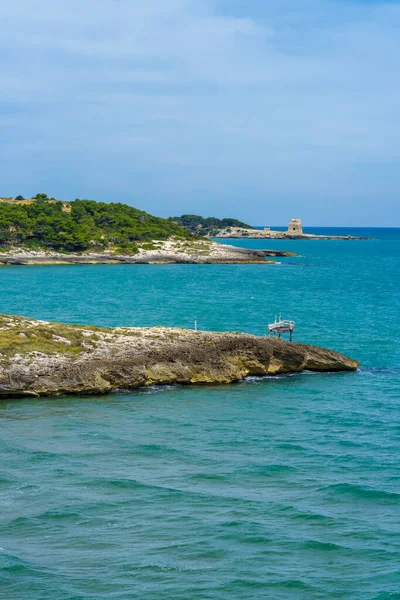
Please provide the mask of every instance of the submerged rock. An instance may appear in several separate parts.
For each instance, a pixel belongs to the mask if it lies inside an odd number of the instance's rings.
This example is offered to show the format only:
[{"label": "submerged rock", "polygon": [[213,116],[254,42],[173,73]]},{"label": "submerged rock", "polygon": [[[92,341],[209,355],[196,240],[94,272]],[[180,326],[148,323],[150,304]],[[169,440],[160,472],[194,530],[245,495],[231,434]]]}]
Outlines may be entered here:
[{"label": "submerged rock", "polygon": [[309,371],[349,371],[357,369],[359,363],[336,352],[313,346],[237,333],[198,332],[160,327],[150,328],[120,328],[110,329],[45,322],[16,316],[0,315],[0,396],[7,397],[28,396],[51,396],[63,394],[103,394],[119,389],[131,389],[151,385],[186,384],[226,384],[242,380],[251,375],[264,376]]}]

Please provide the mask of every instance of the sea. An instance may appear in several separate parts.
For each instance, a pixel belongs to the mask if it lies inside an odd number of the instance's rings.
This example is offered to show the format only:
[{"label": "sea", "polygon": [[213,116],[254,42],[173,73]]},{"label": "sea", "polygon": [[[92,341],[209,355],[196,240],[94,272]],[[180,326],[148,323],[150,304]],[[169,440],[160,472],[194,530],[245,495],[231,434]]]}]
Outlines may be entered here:
[{"label": "sea", "polygon": [[400,599],[400,340],[400,229],[315,229],[308,232],[373,237],[370,241],[223,240],[236,246],[294,251],[298,256],[279,259],[274,265],[109,265],[9,266],[0,268],[0,312],[47,320],[108,326],[149,326],[192,327],[196,316],[199,329],[264,334],[276,315],[296,321],[295,341],[325,346],[360,360],[358,372],[255,378],[231,386],[151,388],[105,396],[9,400],[0,401],[0,598],[6,600],[323,600],[391,600]]}]

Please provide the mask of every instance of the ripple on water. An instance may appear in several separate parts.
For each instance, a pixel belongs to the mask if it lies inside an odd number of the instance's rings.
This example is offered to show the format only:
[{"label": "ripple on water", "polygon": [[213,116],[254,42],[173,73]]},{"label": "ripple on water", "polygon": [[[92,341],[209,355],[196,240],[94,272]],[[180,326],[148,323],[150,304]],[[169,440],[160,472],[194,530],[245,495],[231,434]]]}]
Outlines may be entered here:
[{"label": "ripple on water", "polygon": [[371,488],[359,485],[346,483],[339,483],[337,484],[333,484],[321,489],[323,491],[333,495],[338,498],[342,498],[345,502],[349,496],[356,498],[357,500],[374,501],[372,502],[378,501],[383,504],[389,504],[400,505],[400,493]]},{"label": "ripple on water", "polygon": [[[399,431],[400,346],[393,342],[393,324],[398,318],[400,303],[400,245],[398,240],[365,243],[290,242],[291,249],[304,254],[308,268],[220,265],[109,266],[8,268],[1,271],[0,312],[12,311],[40,318],[105,325],[151,325],[192,326],[192,314],[205,329],[246,331],[264,335],[266,322],[280,312],[297,320],[296,339],[339,350],[362,361],[361,369],[353,374],[308,374],[251,379],[234,386],[146,388],[99,398],[53,398],[0,403],[0,448],[2,459],[0,486],[0,596],[7,600],[160,600],[400,600],[400,544],[398,462],[400,454]],[[283,249],[286,242],[270,241]]]}]

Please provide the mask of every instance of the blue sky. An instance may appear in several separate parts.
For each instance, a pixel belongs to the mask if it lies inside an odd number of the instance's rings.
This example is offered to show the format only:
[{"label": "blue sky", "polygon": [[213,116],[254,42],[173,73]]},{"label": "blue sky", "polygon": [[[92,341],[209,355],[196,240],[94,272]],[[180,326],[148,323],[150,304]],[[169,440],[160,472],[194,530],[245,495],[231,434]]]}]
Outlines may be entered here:
[{"label": "blue sky", "polygon": [[0,75],[1,195],[45,193],[64,199],[83,198],[125,202],[162,216],[190,213],[237,217],[255,224],[284,224],[293,216],[300,216],[306,225],[400,226],[400,2],[315,0],[97,0],[18,0],[1,4]]}]

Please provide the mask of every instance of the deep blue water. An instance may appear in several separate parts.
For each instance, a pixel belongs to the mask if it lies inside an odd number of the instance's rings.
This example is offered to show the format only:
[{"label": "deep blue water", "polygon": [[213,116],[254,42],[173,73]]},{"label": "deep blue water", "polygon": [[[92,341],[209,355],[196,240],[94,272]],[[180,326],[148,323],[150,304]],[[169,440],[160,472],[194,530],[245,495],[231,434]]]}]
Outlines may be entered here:
[{"label": "deep blue water", "polygon": [[9,600],[208,599],[364,599],[386,600],[400,598],[400,532],[399,437],[400,356],[398,319],[400,306],[400,230],[334,230],[341,233],[377,237],[371,242],[248,240],[234,243],[256,248],[278,248],[296,251],[300,257],[283,259],[276,265],[112,265],[5,267],[0,270],[0,311],[47,319],[103,325],[147,325],[192,326],[195,314],[201,328],[265,333],[267,324],[278,313],[297,322],[295,340],[329,346],[362,361],[359,373],[310,375],[251,380],[235,386],[152,389],[105,397],[6,401],[0,402],[2,467],[0,477],[0,597]]}]

